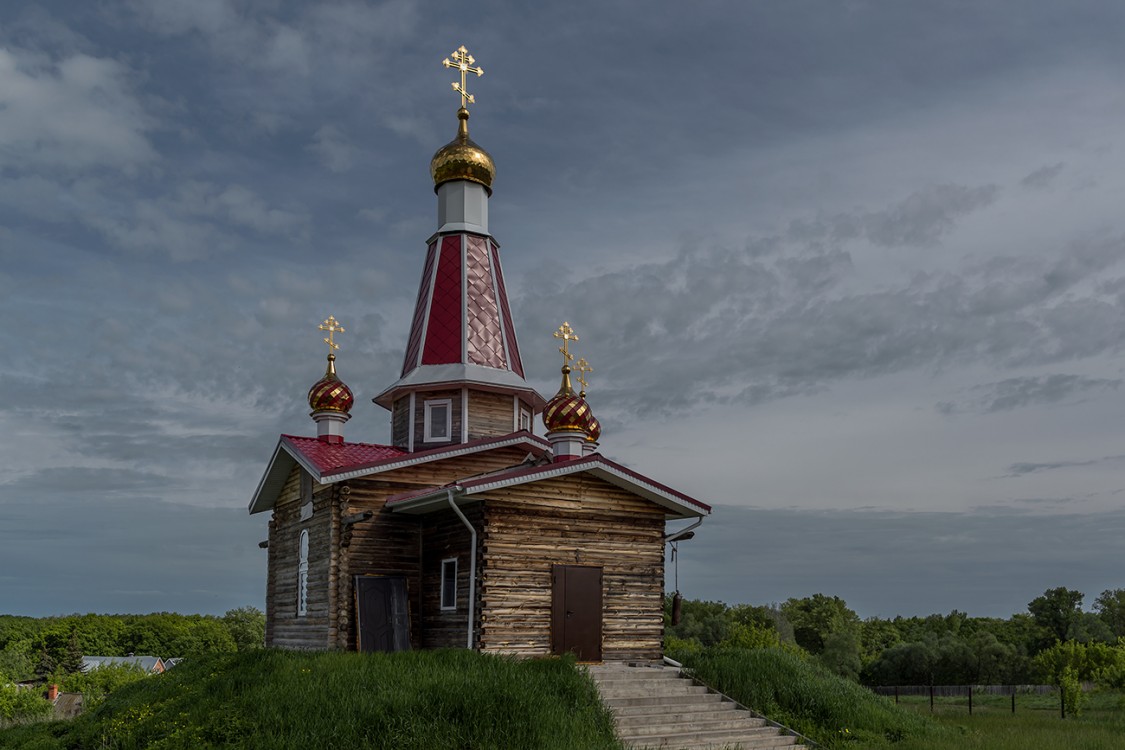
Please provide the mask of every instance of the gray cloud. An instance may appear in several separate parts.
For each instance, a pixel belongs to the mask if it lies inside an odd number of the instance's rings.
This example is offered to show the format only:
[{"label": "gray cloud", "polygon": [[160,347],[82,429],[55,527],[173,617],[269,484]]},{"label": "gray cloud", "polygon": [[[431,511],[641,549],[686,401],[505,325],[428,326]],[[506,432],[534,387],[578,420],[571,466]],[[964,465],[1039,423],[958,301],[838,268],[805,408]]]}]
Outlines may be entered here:
[{"label": "gray cloud", "polygon": [[1030,173],[1022,179],[1020,184],[1026,187],[1033,188],[1045,188],[1050,186],[1061,172],[1064,166],[1063,162],[1059,162],[1052,165],[1046,165]]},{"label": "gray cloud", "polygon": [[1119,389],[1122,379],[1091,378],[1072,374],[1054,374],[1045,376],[1029,376],[1010,378],[997,382],[979,385],[970,389],[972,396],[956,402],[948,401],[937,404],[938,411],[948,414],[967,412],[994,413],[1035,405],[1059,403],[1074,396],[1090,392],[1099,392]]},{"label": "gray cloud", "polygon": [[54,59],[18,48],[0,46],[0,147],[0,167],[39,167],[65,171],[100,166],[128,169],[151,161],[157,157],[148,135],[156,123],[134,92],[134,73],[117,60],[77,53]]},{"label": "gray cloud", "polygon": [[[948,273],[917,274],[868,291],[854,288],[853,263],[848,250],[788,242],[771,256],[719,247],[686,247],[674,259],[592,276],[570,286],[545,277],[526,280],[519,287],[535,291],[517,302],[521,316],[539,330],[550,329],[553,310],[572,310],[571,322],[586,337],[588,358],[603,365],[597,383],[600,397],[632,412],[684,410],[697,403],[750,403],[817,391],[844,379],[873,377],[910,368],[982,363],[995,367],[1043,365],[1119,351],[1125,341],[1125,309],[1119,301],[1083,291],[1078,285],[1099,279],[1125,256],[1125,239],[1116,237],[1079,240],[1055,258],[998,257]],[[1112,380],[1102,383],[1064,377],[1037,384],[1021,380],[1003,386],[989,403],[999,410],[1026,400],[1046,400],[1069,388],[1072,392],[1113,387]],[[661,359],[651,346],[655,339],[669,356]]]},{"label": "gray cloud", "polygon": [[813,220],[795,220],[789,225],[788,236],[799,241],[822,241],[843,242],[864,238],[875,245],[886,247],[928,247],[937,244],[941,237],[952,230],[957,218],[987,207],[995,201],[1000,189],[995,185],[971,187],[955,185],[936,185],[913,193],[897,204],[876,211],[834,215]]},{"label": "gray cloud", "polygon": [[1112,455],[1089,460],[1075,461],[1033,462],[1019,462],[1011,464],[1007,468],[1009,478],[1035,473],[1062,469],[1093,466],[1100,464],[1125,460],[1125,455]]}]

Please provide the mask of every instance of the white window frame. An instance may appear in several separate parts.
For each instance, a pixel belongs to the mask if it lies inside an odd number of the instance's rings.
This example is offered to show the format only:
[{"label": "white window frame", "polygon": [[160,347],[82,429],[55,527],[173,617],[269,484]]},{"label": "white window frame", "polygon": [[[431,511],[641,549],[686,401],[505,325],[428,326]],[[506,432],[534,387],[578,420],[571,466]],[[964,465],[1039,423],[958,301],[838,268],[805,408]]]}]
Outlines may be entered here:
[{"label": "white window frame", "polygon": [[[441,560],[441,572],[440,597],[439,602],[441,611],[455,611],[457,608],[457,588],[458,566],[458,558],[454,557]],[[453,568],[452,587],[452,604],[447,606],[446,570],[448,566],[451,562]]]},{"label": "white window frame", "polygon": [[[423,438],[424,442],[450,442],[453,440],[452,429],[452,398],[428,400],[424,401],[424,434]],[[433,429],[433,409],[440,406],[444,406],[446,410],[445,431],[445,437],[435,437]]]},{"label": "white window frame", "polygon": [[299,536],[298,590],[297,597],[297,616],[302,617],[308,615],[308,577],[309,533],[308,529],[302,529]]},{"label": "white window frame", "polygon": [[521,407],[519,411],[519,426],[521,430],[532,431],[533,419],[531,410],[526,408]]}]

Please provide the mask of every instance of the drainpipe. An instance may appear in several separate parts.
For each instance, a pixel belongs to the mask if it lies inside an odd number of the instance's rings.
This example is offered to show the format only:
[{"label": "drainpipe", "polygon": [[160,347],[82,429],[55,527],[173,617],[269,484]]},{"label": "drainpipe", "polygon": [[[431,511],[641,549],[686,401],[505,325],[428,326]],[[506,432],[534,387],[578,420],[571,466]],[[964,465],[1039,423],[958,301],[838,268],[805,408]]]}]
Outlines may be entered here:
[{"label": "drainpipe", "polygon": [[666,543],[675,541],[694,529],[701,525],[703,521],[703,517],[700,517],[696,522],[678,531],[667,534],[663,537],[664,542]]},{"label": "drainpipe", "polygon": [[473,639],[473,632],[475,609],[475,594],[477,551],[477,532],[453,500],[453,488],[447,488],[447,501],[450,507],[469,531],[471,535],[470,566],[470,584],[468,604],[468,618],[467,649],[472,650],[474,646]]}]

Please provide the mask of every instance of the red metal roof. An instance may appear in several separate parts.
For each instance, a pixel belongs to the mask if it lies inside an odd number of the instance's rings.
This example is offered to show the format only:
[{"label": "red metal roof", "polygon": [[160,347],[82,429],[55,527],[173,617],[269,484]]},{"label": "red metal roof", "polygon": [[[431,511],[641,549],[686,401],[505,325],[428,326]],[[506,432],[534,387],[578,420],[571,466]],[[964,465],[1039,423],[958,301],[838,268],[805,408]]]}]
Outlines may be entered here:
[{"label": "red metal roof", "polygon": [[372,463],[407,455],[408,451],[392,446],[362,443],[329,443],[314,437],[306,437],[283,435],[282,438],[319,470],[322,475],[347,467]]}]

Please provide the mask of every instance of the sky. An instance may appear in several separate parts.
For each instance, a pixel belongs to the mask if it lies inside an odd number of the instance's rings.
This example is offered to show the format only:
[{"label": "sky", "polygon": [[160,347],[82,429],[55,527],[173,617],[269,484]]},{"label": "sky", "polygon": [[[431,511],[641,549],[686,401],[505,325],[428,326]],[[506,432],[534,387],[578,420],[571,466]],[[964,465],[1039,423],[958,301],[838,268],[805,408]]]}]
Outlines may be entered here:
[{"label": "sky", "polygon": [[369,400],[398,377],[427,239],[437,227],[429,158],[455,134],[458,98],[440,61],[464,43],[486,73],[472,82],[471,135],[497,162],[489,225],[499,242],[528,380],[547,396],[557,388],[559,359],[551,333],[565,318],[581,336],[575,352],[593,364],[588,398],[603,425],[602,453],[714,506],[714,513],[679,550],[679,588],[686,597],[761,604],[820,593],[843,597],[863,618],[951,611],[1007,618],[1056,585],[1084,591],[1088,607],[1102,590],[1122,587],[1125,477],[1125,6],[1116,2],[675,2],[461,3],[251,0],[15,2],[0,7],[0,613],[42,616],[72,612],[209,612],[264,603],[266,515],[245,510],[280,433],[315,435],[305,396],[325,366],[319,323],[332,314],[344,325],[337,369],[358,397],[346,439],[388,443],[390,415]]}]

